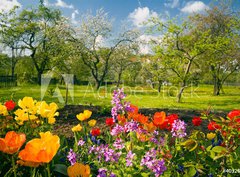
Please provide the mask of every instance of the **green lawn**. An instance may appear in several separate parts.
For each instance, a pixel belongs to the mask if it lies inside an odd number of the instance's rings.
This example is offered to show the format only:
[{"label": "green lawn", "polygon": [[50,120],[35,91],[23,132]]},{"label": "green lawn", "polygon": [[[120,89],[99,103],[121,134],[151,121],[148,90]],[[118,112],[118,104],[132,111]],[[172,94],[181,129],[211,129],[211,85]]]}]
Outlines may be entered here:
[{"label": "green lawn", "polygon": [[[219,110],[228,111],[232,109],[240,109],[240,86],[224,86],[225,94],[218,96],[213,96],[212,93],[213,88],[209,85],[201,85],[198,87],[189,87],[185,89],[183,96],[182,103],[176,103],[176,99],[177,87],[173,86],[163,86],[162,90],[160,94],[155,90],[148,87],[140,87],[142,86],[133,87],[125,86],[124,88],[127,95],[127,100],[131,101],[133,104],[137,105],[141,108],[161,108],[182,109],[205,110],[210,107],[215,110]],[[111,97],[114,86],[105,88],[103,86],[99,91],[95,91],[93,87],[89,86],[74,86],[74,98],[73,102],[69,96],[69,104],[99,105],[108,107],[111,103]],[[25,96],[30,96],[38,100],[42,99],[41,98],[41,87],[36,85],[30,85],[26,86],[21,86],[9,88],[0,88],[0,95],[1,101],[3,101],[11,98],[12,94],[15,101]],[[53,101],[59,104],[60,107],[65,104],[60,102],[57,97],[51,95],[50,90],[55,91],[56,86],[51,85],[48,89],[44,95],[44,99],[48,102],[52,102]],[[64,86],[59,86],[60,91],[63,96],[63,99],[65,99],[65,90]]]}]

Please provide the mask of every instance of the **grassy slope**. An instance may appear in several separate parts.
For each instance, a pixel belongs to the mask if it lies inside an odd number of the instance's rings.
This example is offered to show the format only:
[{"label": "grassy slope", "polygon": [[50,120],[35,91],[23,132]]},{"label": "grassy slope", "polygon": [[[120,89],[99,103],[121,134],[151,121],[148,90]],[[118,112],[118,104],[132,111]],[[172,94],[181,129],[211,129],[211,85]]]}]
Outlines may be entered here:
[{"label": "grassy slope", "polygon": [[[173,86],[164,86],[160,94],[157,93],[157,91],[150,88],[137,86],[138,87],[125,87],[125,93],[128,95],[126,99],[130,101],[134,104],[142,108],[161,108],[182,109],[205,110],[211,106],[215,110],[221,110],[228,111],[232,109],[240,109],[240,87],[232,86],[225,86],[224,88],[225,94],[218,96],[212,96],[212,86],[202,85],[198,87],[191,87],[187,88],[184,92],[182,103],[176,103],[176,99],[175,96],[177,92],[177,88]],[[107,91],[103,87],[97,92],[90,86],[74,86],[74,102],[69,97],[69,104],[81,104],[88,105],[90,104],[104,106],[110,106],[112,91],[115,87],[107,87]],[[41,87],[36,85],[29,85],[27,86],[16,87],[10,88],[0,88],[0,99],[5,100],[10,98],[13,93],[14,95],[13,99],[17,101],[17,100],[25,96],[29,96],[33,97],[39,101],[41,97]],[[47,102],[51,102],[53,101],[57,103],[61,106],[63,106],[56,97],[53,97],[47,92],[44,97]],[[59,86],[61,92],[65,97],[65,90],[63,86]],[[55,88],[55,86],[50,86],[48,90],[51,88]]]}]

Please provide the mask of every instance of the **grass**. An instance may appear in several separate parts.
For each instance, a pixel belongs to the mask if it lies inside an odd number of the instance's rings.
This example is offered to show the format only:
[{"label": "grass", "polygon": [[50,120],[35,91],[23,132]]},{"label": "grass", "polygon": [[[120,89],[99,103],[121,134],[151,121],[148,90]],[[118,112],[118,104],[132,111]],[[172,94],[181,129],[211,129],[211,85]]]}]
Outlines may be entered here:
[{"label": "grass", "polygon": [[[209,85],[201,85],[197,87],[192,86],[185,89],[182,99],[182,103],[176,103],[176,96],[178,88],[174,86],[163,86],[161,93],[159,93],[155,90],[151,88],[144,86],[145,87],[138,86],[134,87],[124,86],[125,93],[128,95],[126,99],[130,101],[134,104],[137,105],[141,108],[163,108],[176,109],[199,110],[205,110],[209,108],[216,110],[228,111],[234,109],[240,109],[240,87],[236,86],[224,86],[225,94],[218,96],[213,96],[212,94],[213,86]],[[99,91],[95,91],[93,87],[90,85],[88,86],[74,86],[74,101],[69,96],[69,104],[73,104],[92,105],[97,105],[106,107],[111,106],[111,97],[114,86],[105,87],[101,87]],[[15,101],[26,96],[30,96],[37,100],[41,100],[41,87],[36,85],[29,85],[25,86],[21,86],[8,88],[0,88],[0,98],[2,101],[10,99],[12,94]],[[60,93],[57,94],[53,94],[56,90],[56,86],[50,85],[46,91],[43,99],[48,102],[54,102],[58,103],[60,107],[64,106],[64,103],[66,91],[64,86],[58,86]],[[62,101],[58,99],[61,92],[63,96],[63,100]]]}]

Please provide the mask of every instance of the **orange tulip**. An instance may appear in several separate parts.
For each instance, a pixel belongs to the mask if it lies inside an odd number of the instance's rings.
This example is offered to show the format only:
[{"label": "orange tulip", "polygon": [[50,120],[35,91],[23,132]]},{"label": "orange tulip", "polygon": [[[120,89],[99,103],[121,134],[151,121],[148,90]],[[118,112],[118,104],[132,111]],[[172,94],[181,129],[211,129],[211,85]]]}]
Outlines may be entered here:
[{"label": "orange tulip", "polygon": [[26,135],[22,133],[17,133],[13,131],[9,131],[5,136],[5,138],[0,138],[0,151],[1,151],[8,154],[13,154],[19,150],[22,145],[23,145],[26,140]]},{"label": "orange tulip", "polygon": [[163,112],[156,112],[153,117],[153,121],[154,125],[158,127],[163,124],[166,118],[166,116],[165,112],[161,111]]},{"label": "orange tulip", "polygon": [[152,131],[156,130],[156,126],[152,123],[154,122],[149,122],[151,123],[145,123],[144,125],[144,129],[148,131],[149,132],[154,132]]},{"label": "orange tulip", "polygon": [[75,164],[69,167],[68,166],[67,172],[69,177],[89,177],[90,175],[90,169],[89,165],[84,165],[80,163],[75,163]]},{"label": "orange tulip", "polygon": [[137,131],[136,135],[139,141],[140,139],[141,142],[145,142],[149,140],[149,136],[148,135],[143,133],[138,133]]},{"label": "orange tulip", "polygon": [[49,163],[55,155],[57,152],[60,146],[60,140],[58,136],[54,135],[53,135],[48,131],[49,132],[41,133],[40,134],[40,138],[37,138],[33,139],[26,144],[25,149],[23,149],[19,154],[19,158],[24,162],[20,163],[20,164],[28,166],[31,166],[27,164],[34,164],[36,165],[42,163]]}]

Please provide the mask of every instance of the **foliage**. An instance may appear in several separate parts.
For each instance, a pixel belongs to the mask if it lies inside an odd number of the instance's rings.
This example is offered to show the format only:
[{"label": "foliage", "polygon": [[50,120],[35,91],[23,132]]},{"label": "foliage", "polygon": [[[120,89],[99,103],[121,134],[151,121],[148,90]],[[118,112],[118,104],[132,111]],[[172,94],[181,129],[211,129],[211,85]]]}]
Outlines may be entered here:
[{"label": "foliage", "polygon": [[[53,119],[56,115],[56,107],[55,103],[48,104],[43,101],[39,102],[35,101],[30,97],[25,97],[18,102],[18,106],[11,100],[0,106],[0,115],[2,121],[11,120],[8,124],[17,124],[18,128],[13,126],[3,127],[5,138],[0,138],[0,149],[2,158],[6,159],[5,163],[1,164],[1,173],[6,173],[6,175],[22,176],[27,174],[33,176],[50,176],[55,174],[73,176],[77,175],[86,176],[175,176],[224,176],[229,169],[237,169],[240,164],[239,158],[240,116],[240,110],[234,110],[229,113],[226,118],[218,117],[206,112],[200,117],[193,117],[192,122],[195,129],[189,132],[186,123],[178,118],[178,114],[170,114],[168,115],[164,112],[157,112],[152,116],[146,116],[140,113],[137,107],[125,101],[125,95],[122,89],[114,90],[112,101],[113,106],[112,111],[113,117],[106,119],[106,128],[100,129],[97,120],[91,118],[92,112],[87,110],[75,116],[80,122],[72,128],[74,135],[74,141],[68,141],[64,138],[50,133],[51,127],[45,125],[54,123]],[[197,126],[202,126],[202,120],[207,120],[210,122],[207,126],[208,132],[202,132]],[[23,116],[19,117],[19,112],[22,112],[28,116],[26,120]],[[39,120],[42,124],[36,125]],[[38,138],[37,132],[40,133],[40,138]],[[34,124],[34,129],[30,128]]]}]

